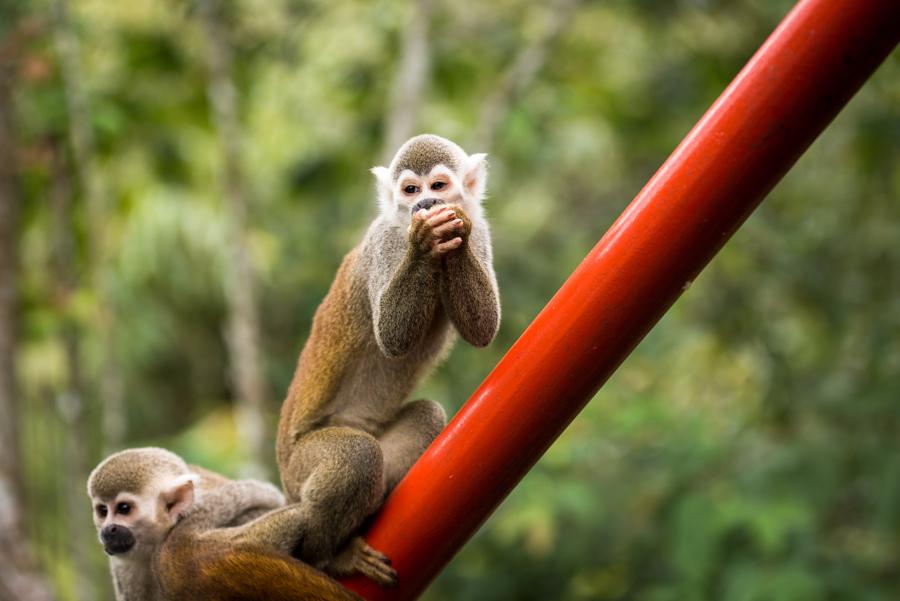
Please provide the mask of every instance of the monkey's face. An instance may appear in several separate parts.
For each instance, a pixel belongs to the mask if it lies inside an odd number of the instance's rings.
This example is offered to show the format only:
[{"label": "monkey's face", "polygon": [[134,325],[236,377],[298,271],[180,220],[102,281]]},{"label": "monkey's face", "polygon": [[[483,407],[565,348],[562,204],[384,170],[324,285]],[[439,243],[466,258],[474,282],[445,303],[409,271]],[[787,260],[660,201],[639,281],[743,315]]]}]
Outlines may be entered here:
[{"label": "monkey's face", "polygon": [[93,498],[94,523],[97,529],[100,541],[106,553],[111,556],[128,556],[139,555],[144,547],[152,547],[162,539],[167,529],[157,518],[153,501],[145,496],[122,492],[111,499]]},{"label": "monkey's face", "polygon": [[462,201],[462,191],[456,174],[444,165],[437,165],[426,176],[420,176],[409,170],[402,171],[396,183],[395,194],[398,205],[409,210],[410,214],[422,209],[426,210],[437,204],[445,204],[458,203]]},{"label": "monkey's face", "polygon": [[181,457],[163,449],[148,447],[121,451],[112,455],[100,463],[88,477],[87,492],[91,500],[93,520],[106,554],[123,559],[146,558],[158,545],[194,501],[194,484],[200,477],[190,472]]},{"label": "monkey's face", "polygon": [[94,513],[94,522],[105,551],[108,555],[126,558],[143,557],[152,552],[165,538],[169,532],[194,503],[194,483],[197,477],[194,473],[181,475],[161,477],[149,484],[141,494],[122,492],[106,498],[96,496],[92,498]]},{"label": "monkey's face", "polygon": [[439,204],[459,204],[470,214],[479,215],[486,181],[485,154],[468,155],[455,143],[435,135],[421,135],[410,139],[398,150],[389,167],[374,167],[372,171],[378,182],[378,190],[383,214],[397,221],[399,225],[408,225],[413,212]]}]

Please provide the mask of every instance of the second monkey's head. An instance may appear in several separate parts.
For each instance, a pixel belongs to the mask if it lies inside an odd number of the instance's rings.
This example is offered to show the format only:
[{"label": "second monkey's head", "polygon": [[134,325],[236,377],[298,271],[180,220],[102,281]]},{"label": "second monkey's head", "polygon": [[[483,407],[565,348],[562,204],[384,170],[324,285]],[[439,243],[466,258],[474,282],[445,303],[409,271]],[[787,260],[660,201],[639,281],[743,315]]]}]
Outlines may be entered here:
[{"label": "second monkey's head", "polygon": [[121,560],[145,560],[194,504],[194,484],[200,480],[179,456],[163,449],[148,447],[121,451],[112,455],[99,464],[90,475],[87,488],[93,507],[94,521],[100,540],[107,554]]},{"label": "second monkey's head", "polygon": [[412,211],[422,208],[426,209],[436,204],[458,204],[471,216],[480,216],[487,176],[486,155],[481,153],[470,155],[452,141],[435,135],[423,134],[411,138],[401,146],[388,167],[380,166],[371,170],[376,177],[380,207],[383,216],[408,226]]}]

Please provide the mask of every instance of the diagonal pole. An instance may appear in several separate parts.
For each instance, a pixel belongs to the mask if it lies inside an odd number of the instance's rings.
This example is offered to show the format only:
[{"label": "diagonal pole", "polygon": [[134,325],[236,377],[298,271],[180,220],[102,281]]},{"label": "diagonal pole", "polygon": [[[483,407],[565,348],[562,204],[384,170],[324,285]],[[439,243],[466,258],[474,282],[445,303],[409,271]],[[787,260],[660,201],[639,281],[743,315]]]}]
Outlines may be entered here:
[{"label": "diagonal pole", "polygon": [[801,0],[743,69],[566,282],[390,496],[365,536],[369,543],[391,556],[400,577],[398,588],[382,589],[360,577],[344,583],[369,600],[403,600],[417,597],[519,481],[760,202],[900,41],[900,0]]}]

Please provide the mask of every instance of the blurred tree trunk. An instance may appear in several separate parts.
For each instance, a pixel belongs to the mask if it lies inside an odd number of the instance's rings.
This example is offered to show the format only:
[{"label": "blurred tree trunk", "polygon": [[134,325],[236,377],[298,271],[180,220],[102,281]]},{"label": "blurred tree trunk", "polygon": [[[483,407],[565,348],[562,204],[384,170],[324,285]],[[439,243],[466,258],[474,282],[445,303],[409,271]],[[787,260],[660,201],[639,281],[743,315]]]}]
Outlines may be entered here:
[{"label": "blurred tree trunk", "polygon": [[236,92],[232,74],[232,49],[222,13],[222,4],[217,0],[200,0],[200,14],[207,38],[208,83],[207,89],[220,142],[226,214],[229,226],[230,251],[225,258],[225,292],[229,315],[226,335],[237,404],[237,425],[241,443],[250,460],[244,474],[263,478],[267,476],[266,459],[272,446],[271,437],[267,435],[264,416],[265,412],[266,388],[262,367],[259,316],[257,302],[257,276],[252,262],[247,236],[247,198],[241,151],[242,133],[238,122]]},{"label": "blurred tree trunk", "polygon": [[424,89],[428,82],[431,56],[429,37],[433,0],[414,0],[407,28],[402,33],[403,41],[399,63],[390,89],[390,99],[385,121],[384,147],[381,154],[383,163],[387,164],[392,158],[399,146],[415,133],[422,103]]},{"label": "blurred tree trunk", "polygon": [[[110,302],[105,274],[107,250],[107,226],[108,208],[100,177],[95,166],[96,156],[90,105],[82,83],[83,78],[79,41],[73,29],[66,0],[53,0],[53,33],[67,107],[68,135],[71,147],[71,162],[64,144],[51,139],[51,194],[53,269],[57,305],[61,316],[61,337],[66,359],[67,376],[65,385],[55,392],[57,412],[70,433],[65,442],[66,500],[69,550],[75,570],[73,591],[75,599],[87,601],[96,598],[97,592],[94,583],[99,576],[89,555],[80,551],[93,543],[94,534],[91,522],[84,518],[83,492],[90,462],[88,441],[92,438],[88,427],[89,405],[83,363],[81,325],[67,306],[80,285],[91,284],[96,295],[96,326],[100,360],[96,369],[104,446],[107,451],[120,449],[124,441],[126,424],[122,378],[114,341],[115,313]],[[78,268],[75,227],[72,208],[76,195],[80,195],[86,207],[88,234],[85,238],[89,282],[84,282]]]},{"label": "blurred tree trunk", "polygon": [[535,78],[545,63],[550,48],[571,20],[582,0],[559,0],[551,9],[543,30],[531,42],[524,45],[505,71],[493,93],[487,99],[482,107],[470,150],[476,152],[485,152],[490,150],[499,129],[514,103]]},{"label": "blurred tree trunk", "polygon": [[104,445],[107,451],[120,449],[125,437],[126,417],[121,370],[114,345],[115,313],[110,301],[104,271],[107,252],[106,222],[108,209],[100,177],[95,168],[95,149],[90,106],[82,85],[82,72],[78,39],[72,29],[67,0],[53,0],[55,40],[68,110],[69,133],[74,161],[74,169],[87,210],[87,222],[91,232],[86,236],[88,261],[92,283],[97,297],[96,306],[98,335],[102,360],[99,364],[99,395],[103,419]]},{"label": "blurred tree trunk", "polygon": [[94,534],[92,525],[85,515],[84,485],[87,477],[86,441],[90,439],[83,372],[81,346],[82,339],[80,326],[72,315],[68,305],[78,286],[72,208],[73,194],[72,181],[64,147],[56,140],[51,140],[51,163],[52,184],[51,193],[53,268],[55,287],[55,303],[61,316],[61,338],[66,360],[67,375],[65,385],[55,393],[57,412],[69,432],[65,442],[65,468],[67,491],[66,498],[69,552],[75,566],[75,598],[89,601],[97,597],[93,582],[98,575],[92,572],[93,565],[88,554],[80,552],[93,542]]},{"label": "blurred tree trunk", "polygon": [[23,523],[23,509],[26,505],[23,491],[18,427],[19,423],[18,390],[15,359],[17,346],[16,323],[16,306],[18,275],[17,239],[18,207],[21,197],[17,179],[13,123],[12,90],[16,64],[16,49],[8,47],[12,42],[6,40],[0,50],[0,439],[3,443],[0,447],[0,601],[45,601],[53,598],[48,586],[37,569]]}]

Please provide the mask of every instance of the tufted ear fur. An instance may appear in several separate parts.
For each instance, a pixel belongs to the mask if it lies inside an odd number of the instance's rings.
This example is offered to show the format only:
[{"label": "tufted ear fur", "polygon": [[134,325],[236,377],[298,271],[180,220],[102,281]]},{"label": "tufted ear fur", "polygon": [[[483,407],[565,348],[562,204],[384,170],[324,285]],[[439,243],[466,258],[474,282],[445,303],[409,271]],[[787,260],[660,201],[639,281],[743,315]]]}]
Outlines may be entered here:
[{"label": "tufted ear fur", "polygon": [[483,153],[476,153],[468,157],[464,166],[464,175],[463,184],[467,194],[477,202],[481,201],[485,192],[487,176],[487,163],[486,159],[487,155]]},{"label": "tufted ear fur", "polygon": [[195,474],[185,474],[173,478],[166,482],[161,493],[160,499],[164,506],[165,512],[174,523],[181,517],[193,506],[195,498],[195,483],[199,481],[199,476]]},{"label": "tufted ear fur", "polygon": [[392,199],[392,183],[389,169],[383,166],[376,166],[370,170],[376,179],[376,189],[379,206],[383,214],[388,214],[394,210]]}]

